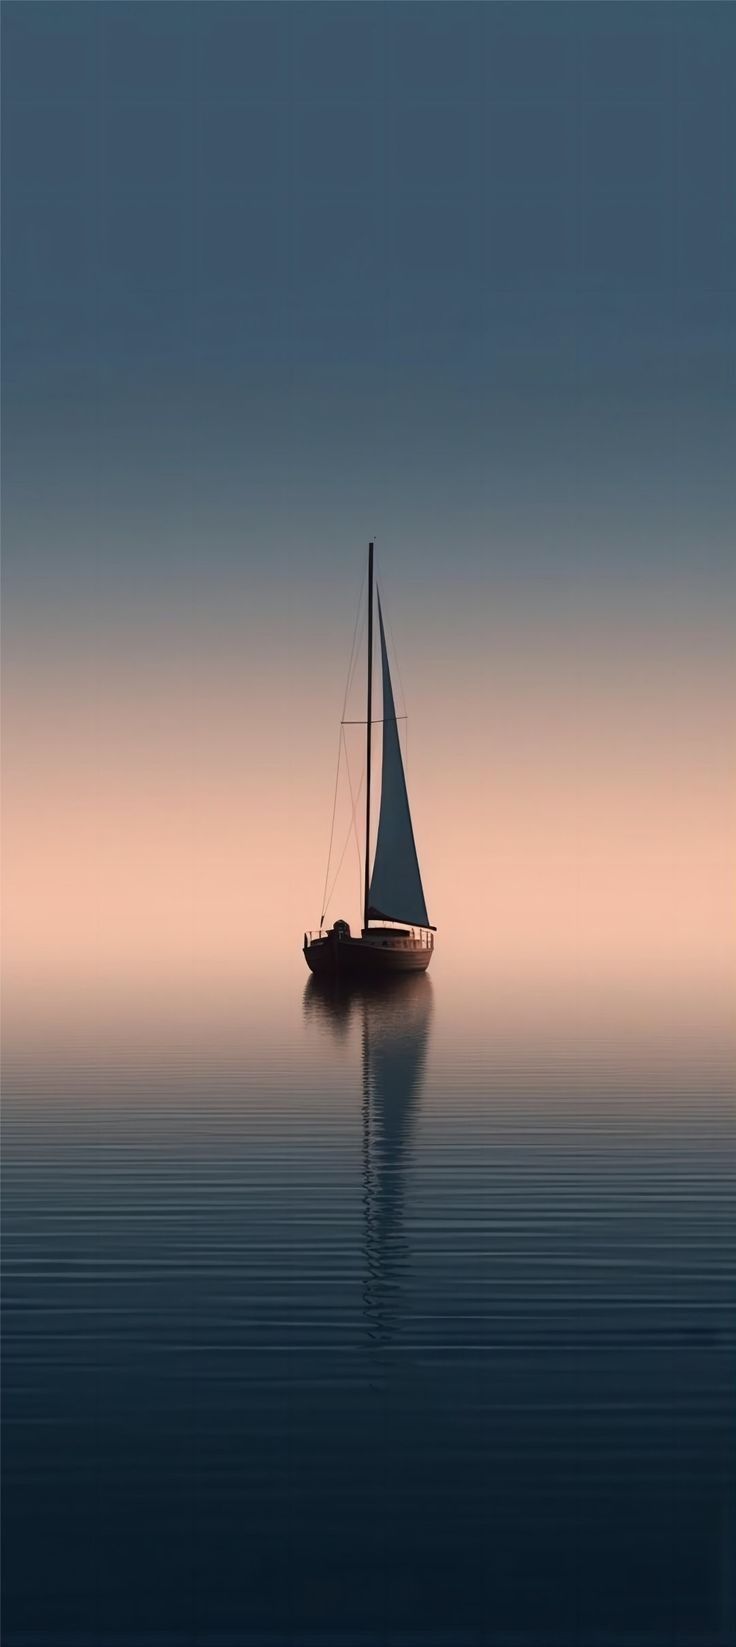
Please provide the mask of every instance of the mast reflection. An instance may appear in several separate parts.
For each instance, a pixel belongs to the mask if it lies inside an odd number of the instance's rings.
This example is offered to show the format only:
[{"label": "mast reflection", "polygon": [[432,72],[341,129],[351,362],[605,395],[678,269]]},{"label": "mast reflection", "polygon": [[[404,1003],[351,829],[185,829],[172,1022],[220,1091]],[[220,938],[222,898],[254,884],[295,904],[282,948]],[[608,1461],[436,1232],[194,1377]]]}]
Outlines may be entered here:
[{"label": "mast reflection", "polygon": [[402,1318],[403,1282],[409,1259],[405,1229],[405,1195],[417,1116],[421,1099],[432,1010],[432,987],[426,973],[395,980],[384,986],[328,984],[312,976],[304,992],[304,1014],[339,1040],[344,1040],[355,1023],[359,1026],[362,1054],[362,1142],[365,1278],[363,1291],[365,1320],[370,1337],[383,1345],[391,1342]]}]

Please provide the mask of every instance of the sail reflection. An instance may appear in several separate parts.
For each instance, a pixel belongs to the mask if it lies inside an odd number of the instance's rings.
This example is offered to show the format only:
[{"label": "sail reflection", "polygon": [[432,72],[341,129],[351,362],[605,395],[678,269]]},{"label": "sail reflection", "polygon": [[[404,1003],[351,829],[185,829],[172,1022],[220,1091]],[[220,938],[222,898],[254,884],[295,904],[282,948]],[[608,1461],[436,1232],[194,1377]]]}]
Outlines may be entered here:
[{"label": "sail reflection", "polygon": [[354,1024],[359,1026],[362,1055],[362,1136],[365,1282],[364,1286],[364,1314],[370,1337],[383,1344],[391,1343],[402,1317],[404,1296],[403,1280],[409,1260],[405,1227],[405,1194],[426,1063],[432,1007],[432,987],[426,973],[397,979],[382,988],[322,982],[313,976],[304,992],[304,1015],[343,1041]]}]

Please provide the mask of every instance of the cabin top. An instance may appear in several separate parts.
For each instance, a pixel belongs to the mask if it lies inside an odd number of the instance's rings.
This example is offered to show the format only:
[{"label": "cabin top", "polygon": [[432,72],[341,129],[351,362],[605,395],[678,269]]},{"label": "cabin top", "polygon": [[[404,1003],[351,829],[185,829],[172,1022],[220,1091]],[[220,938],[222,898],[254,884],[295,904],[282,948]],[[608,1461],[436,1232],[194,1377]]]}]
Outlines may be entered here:
[{"label": "cabin top", "polygon": [[363,929],[364,933],[369,933],[376,936],[388,936],[398,938],[407,937],[411,936],[410,929],[391,926],[373,926]]}]

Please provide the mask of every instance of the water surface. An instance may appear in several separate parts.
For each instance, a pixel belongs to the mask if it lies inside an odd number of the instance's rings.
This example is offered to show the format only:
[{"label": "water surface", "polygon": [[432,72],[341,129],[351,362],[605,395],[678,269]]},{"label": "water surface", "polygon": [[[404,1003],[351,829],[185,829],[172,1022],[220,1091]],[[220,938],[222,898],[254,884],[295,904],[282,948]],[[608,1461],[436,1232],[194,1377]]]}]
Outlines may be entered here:
[{"label": "water surface", "polygon": [[405,1644],[719,1644],[736,1642],[733,1049],[712,1016],[570,1003],[566,1013],[478,986],[472,1000],[452,991],[439,956],[432,973],[386,995],[326,993],[291,967],[211,1008],[199,1000],[163,1007],[9,1026],[4,1085],[4,1641],[11,1647],[39,1644]]}]

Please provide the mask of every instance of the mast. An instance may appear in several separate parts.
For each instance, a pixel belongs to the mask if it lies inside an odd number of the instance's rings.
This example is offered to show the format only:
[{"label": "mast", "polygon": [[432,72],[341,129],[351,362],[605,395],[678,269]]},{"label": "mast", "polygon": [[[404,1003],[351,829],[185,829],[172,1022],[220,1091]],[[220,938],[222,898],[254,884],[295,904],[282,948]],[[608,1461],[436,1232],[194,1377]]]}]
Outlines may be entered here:
[{"label": "mast", "polygon": [[373,559],[374,545],[372,540],[369,544],[368,559],[368,618],[367,641],[367,726],[366,749],[366,811],[363,927],[368,927],[370,858],[371,783],[372,707],[373,616]]}]

